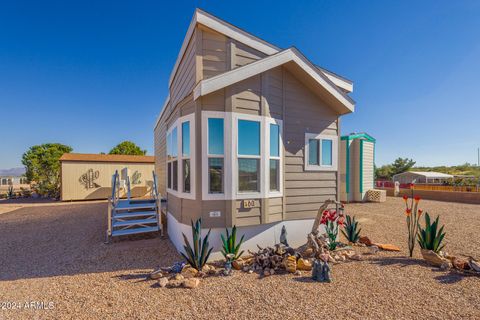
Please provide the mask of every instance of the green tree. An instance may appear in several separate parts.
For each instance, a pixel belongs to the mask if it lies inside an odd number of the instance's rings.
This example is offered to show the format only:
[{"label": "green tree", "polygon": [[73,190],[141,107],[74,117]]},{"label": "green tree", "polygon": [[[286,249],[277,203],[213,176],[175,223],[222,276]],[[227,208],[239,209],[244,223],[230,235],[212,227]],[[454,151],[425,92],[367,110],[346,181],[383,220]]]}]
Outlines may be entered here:
[{"label": "green tree", "polygon": [[134,143],[130,141],[124,141],[119,144],[110,150],[109,154],[131,155],[145,155],[147,151],[142,149]]},{"label": "green tree", "polygon": [[411,159],[405,158],[398,158],[392,163],[391,168],[391,173],[392,177],[393,175],[407,171],[410,169],[414,166],[416,162]]},{"label": "green tree", "polygon": [[40,195],[56,198],[59,198],[60,192],[60,165],[59,158],[65,153],[70,153],[73,149],[69,146],[57,143],[47,143],[45,144],[32,146],[22,155],[22,163],[26,168],[26,177],[29,182],[33,182],[32,188]]},{"label": "green tree", "polygon": [[392,177],[392,166],[388,164],[380,167],[375,167],[375,179],[379,179],[390,180]]}]

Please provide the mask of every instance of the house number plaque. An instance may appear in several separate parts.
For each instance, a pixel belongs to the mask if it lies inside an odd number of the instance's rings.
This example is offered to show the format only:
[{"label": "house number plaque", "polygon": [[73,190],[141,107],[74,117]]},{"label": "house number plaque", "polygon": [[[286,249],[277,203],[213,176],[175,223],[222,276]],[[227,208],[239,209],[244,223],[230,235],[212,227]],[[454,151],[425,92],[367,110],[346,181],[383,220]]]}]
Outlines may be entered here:
[{"label": "house number plaque", "polygon": [[243,207],[246,208],[251,208],[255,207],[255,200],[243,200]]}]

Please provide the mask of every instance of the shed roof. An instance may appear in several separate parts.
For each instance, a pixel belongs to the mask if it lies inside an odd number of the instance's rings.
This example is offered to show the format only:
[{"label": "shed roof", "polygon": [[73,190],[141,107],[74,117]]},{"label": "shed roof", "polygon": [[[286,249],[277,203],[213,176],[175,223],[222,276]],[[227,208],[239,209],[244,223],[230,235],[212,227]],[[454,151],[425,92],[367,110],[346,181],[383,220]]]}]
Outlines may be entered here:
[{"label": "shed roof", "polygon": [[154,156],[142,156],[130,155],[94,154],[70,153],[66,153],[58,160],[63,161],[72,161],[95,162],[110,162],[133,163],[154,163]]},{"label": "shed roof", "polygon": [[452,175],[438,172],[424,171],[409,171],[401,173],[395,175],[394,177],[396,176],[408,174],[413,174],[423,176],[427,178],[453,178],[454,176]]}]

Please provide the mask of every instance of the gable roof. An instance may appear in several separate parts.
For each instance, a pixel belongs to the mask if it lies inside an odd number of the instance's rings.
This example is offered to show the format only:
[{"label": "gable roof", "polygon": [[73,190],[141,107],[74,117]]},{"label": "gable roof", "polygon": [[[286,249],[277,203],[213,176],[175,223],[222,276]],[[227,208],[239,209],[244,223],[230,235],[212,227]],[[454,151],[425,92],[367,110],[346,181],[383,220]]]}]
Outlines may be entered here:
[{"label": "gable roof", "polygon": [[59,160],[62,161],[72,161],[95,162],[109,162],[132,163],[154,163],[154,157],[152,156],[123,155],[103,154],[92,154],[70,153],[64,153]]},{"label": "gable roof", "polygon": [[194,101],[200,97],[221,89],[276,67],[290,63],[294,63],[298,68],[307,74],[322,91],[333,97],[336,102],[334,106],[340,114],[350,113],[354,111],[354,101],[344,93],[322,72],[314,65],[302,54],[296,48],[292,47],[246,65],[223,73],[208,79],[201,80],[194,89]]},{"label": "gable roof", "polygon": [[[176,73],[181,60],[184,54],[195,29],[197,23],[204,25],[211,29],[240,42],[268,55],[272,55],[282,51],[282,49],[247,32],[209,13],[197,8],[195,11],[178,55],[173,69],[170,75],[169,82],[169,86],[170,86]],[[317,66],[318,69],[332,82],[337,86],[348,92],[353,92],[353,82],[332,72]]]}]

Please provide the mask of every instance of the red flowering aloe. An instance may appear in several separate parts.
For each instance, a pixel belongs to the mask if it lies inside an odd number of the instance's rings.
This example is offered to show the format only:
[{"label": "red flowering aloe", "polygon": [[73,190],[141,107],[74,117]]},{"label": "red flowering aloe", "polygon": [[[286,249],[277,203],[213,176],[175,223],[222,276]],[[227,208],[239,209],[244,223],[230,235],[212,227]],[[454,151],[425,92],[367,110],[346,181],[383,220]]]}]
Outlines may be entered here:
[{"label": "red flowering aloe", "polygon": [[408,233],[408,239],[409,253],[410,257],[412,257],[417,237],[418,231],[419,220],[421,216],[423,211],[417,207],[420,201],[420,196],[414,196],[414,189],[412,183],[411,188],[411,199],[406,195],[402,196],[405,204],[405,211]]},{"label": "red flowering aloe", "polygon": [[337,245],[337,238],[338,234],[339,226],[343,226],[344,220],[343,208],[339,208],[341,209],[337,212],[336,210],[332,209],[325,210],[322,215],[321,224],[325,225],[326,233],[330,241],[329,244],[329,250],[334,250]]}]

